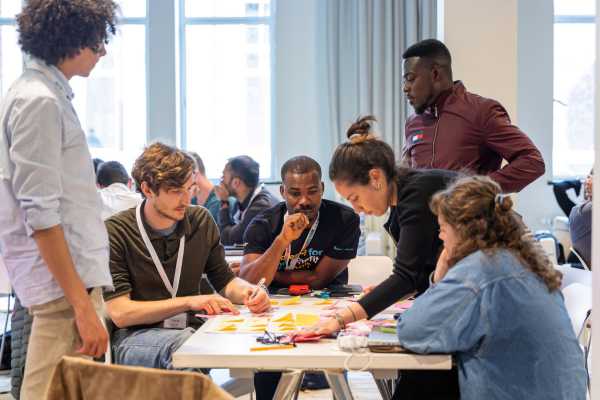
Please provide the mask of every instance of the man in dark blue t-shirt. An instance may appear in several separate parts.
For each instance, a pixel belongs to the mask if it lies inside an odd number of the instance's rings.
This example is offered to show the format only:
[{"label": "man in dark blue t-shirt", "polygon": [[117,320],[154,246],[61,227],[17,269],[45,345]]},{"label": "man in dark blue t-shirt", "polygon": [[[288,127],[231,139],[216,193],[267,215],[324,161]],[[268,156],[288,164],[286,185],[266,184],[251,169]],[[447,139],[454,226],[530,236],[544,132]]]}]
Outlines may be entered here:
[{"label": "man in dark blue t-shirt", "polygon": [[[332,201],[322,199],[324,186],[322,180],[321,168],[314,159],[301,155],[285,162],[281,170],[282,184],[279,191],[285,201],[257,215],[248,226],[244,234],[245,250],[240,269],[240,277],[255,283],[264,277],[267,285],[273,288],[287,287],[292,284],[308,284],[313,289],[320,289],[333,284],[346,284],[348,279],[347,265],[356,255],[360,232],[358,215],[350,208]],[[258,400],[273,398],[281,373],[277,372],[263,372],[255,374],[255,387]],[[313,381],[319,378],[312,376]]]},{"label": "man in dark blue t-shirt", "polygon": [[356,256],[358,241],[360,235],[358,215],[350,208],[335,202],[322,199],[324,186],[321,180],[321,168],[314,159],[304,156],[298,156],[287,161],[281,168],[282,183],[280,191],[284,201],[256,216],[247,228],[244,235],[245,248],[240,270],[240,277],[255,283],[264,277],[268,286],[275,287],[287,287],[293,284],[307,284],[313,289],[320,289],[332,284],[346,284],[348,279],[347,266],[350,260]]}]

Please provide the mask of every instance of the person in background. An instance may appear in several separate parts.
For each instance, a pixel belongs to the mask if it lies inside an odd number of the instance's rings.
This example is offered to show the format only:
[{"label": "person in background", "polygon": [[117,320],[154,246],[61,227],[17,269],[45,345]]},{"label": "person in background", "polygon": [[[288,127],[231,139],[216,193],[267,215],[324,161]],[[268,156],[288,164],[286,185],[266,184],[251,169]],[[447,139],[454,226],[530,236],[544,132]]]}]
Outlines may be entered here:
[{"label": "person in background", "polygon": [[[458,366],[461,400],[493,399],[586,399],[586,374],[583,355],[576,337],[560,291],[562,275],[554,267],[539,245],[528,232],[520,217],[512,211],[512,201],[508,195],[501,195],[501,187],[488,177],[475,176],[459,180],[446,190],[434,195],[430,206],[438,218],[444,249],[437,263],[430,288],[416,299],[412,307],[399,317],[397,331],[401,346],[418,353],[452,353]],[[409,393],[397,392],[394,398],[401,399],[412,398]]]},{"label": "person in background", "polygon": [[[395,156],[390,146],[373,135],[371,124],[376,120],[371,115],[356,121],[347,131],[348,141],[337,147],[330,162],[329,175],[338,193],[349,202],[357,213],[380,216],[389,211],[389,217],[384,227],[396,243],[396,253],[392,275],[386,279],[357,301],[350,304],[347,308],[339,310],[331,317],[323,320],[312,329],[321,334],[330,334],[345,328],[346,324],[366,318],[370,318],[399,300],[425,291],[429,285],[428,277],[435,267],[442,245],[438,237],[439,227],[436,219],[429,208],[429,202],[434,193],[446,188],[457,176],[457,172],[441,170],[416,170],[397,166]],[[417,390],[421,398],[458,398],[458,381],[455,369],[450,371],[402,371],[402,378],[399,384],[404,391]]]},{"label": "person in background", "polygon": [[206,177],[206,171],[202,158],[195,152],[187,152],[193,159],[195,163],[194,179],[196,184],[193,195],[191,205],[200,205],[208,209],[214,220],[218,222],[219,214],[221,203],[216,194],[214,184]]},{"label": "person in background", "polygon": [[[267,189],[259,185],[259,164],[249,156],[243,155],[229,159],[224,168],[220,185],[214,187],[221,203],[221,207],[218,221],[221,234],[221,241],[225,245],[243,244],[243,235],[247,227],[254,217],[261,212],[276,205],[278,201]],[[237,200],[233,210],[230,210],[229,196]]]},{"label": "person in background", "polygon": [[101,288],[113,288],[108,265],[108,238],[101,216],[101,202],[96,190],[93,164],[84,133],[72,103],[74,94],[69,82],[74,76],[87,77],[106,52],[105,45],[116,30],[116,3],[110,0],[28,0],[16,18],[20,48],[28,56],[23,73],[12,85],[3,99],[0,114],[0,250],[6,265],[12,286],[21,302],[33,317],[21,395],[22,400],[43,400],[54,367],[64,355],[98,357],[106,352],[108,335],[98,315],[102,308]]},{"label": "person in background", "polygon": [[104,162],[102,159],[98,158],[94,158],[92,159],[93,163],[94,172],[96,175],[99,166]]},{"label": "person in background", "polygon": [[572,208],[569,217],[569,227],[573,248],[581,257],[587,266],[591,267],[592,231],[592,192],[593,168],[586,179],[584,185],[584,202]]},{"label": "person in background", "polygon": [[99,165],[96,177],[96,181],[103,204],[102,213],[103,220],[107,219],[118,212],[137,206],[142,200],[140,194],[132,191],[132,181],[123,165],[117,161],[108,161]]},{"label": "person in background", "polygon": [[[442,42],[434,39],[426,39],[411,46],[403,53],[404,65],[404,92],[415,113],[405,122],[405,140],[402,154],[403,164],[415,168],[436,168],[487,175],[499,183],[504,192],[518,192],[545,173],[545,165],[541,154],[528,136],[512,123],[505,108],[496,101],[468,92],[461,81],[453,81],[450,52]],[[500,167],[504,158],[508,165]]]}]

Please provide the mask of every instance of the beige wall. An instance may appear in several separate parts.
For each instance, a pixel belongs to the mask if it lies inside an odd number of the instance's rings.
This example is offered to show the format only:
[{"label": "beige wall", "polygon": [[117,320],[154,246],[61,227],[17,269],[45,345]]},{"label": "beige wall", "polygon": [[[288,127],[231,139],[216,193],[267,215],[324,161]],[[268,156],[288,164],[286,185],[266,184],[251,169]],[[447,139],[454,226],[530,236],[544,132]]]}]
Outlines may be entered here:
[{"label": "beige wall", "polygon": [[546,164],[546,174],[525,188],[517,197],[517,211],[523,215],[527,224],[534,230],[543,229],[552,229],[551,222],[554,216],[562,214],[546,181],[552,178],[552,139],[553,119],[552,115],[553,79],[553,2],[548,0],[438,0],[442,7],[439,17],[443,19],[443,33],[441,37],[452,51],[454,77],[463,81],[470,91],[499,101],[506,107],[512,120],[531,138],[541,152]]},{"label": "beige wall", "polygon": [[444,18],[443,24],[444,28],[443,39],[451,52],[453,59],[453,69],[454,79],[462,80],[469,91],[497,100],[505,106],[513,122],[517,122],[517,0],[446,0],[443,8]]}]

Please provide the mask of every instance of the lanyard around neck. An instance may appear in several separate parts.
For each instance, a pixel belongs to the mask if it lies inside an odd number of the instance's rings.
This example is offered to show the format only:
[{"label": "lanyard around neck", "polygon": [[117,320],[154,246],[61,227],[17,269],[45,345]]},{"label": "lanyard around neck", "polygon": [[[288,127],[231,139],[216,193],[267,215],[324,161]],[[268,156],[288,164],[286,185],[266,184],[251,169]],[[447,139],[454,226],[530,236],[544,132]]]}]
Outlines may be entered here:
[{"label": "lanyard around neck", "polygon": [[[316,219],[308,233],[305,239],[302,247],[295,257],[290,260],[291,256],[291,242],[287,247],[285,252],[286,266],[286,270],[293,270],[295,267],[301,254],[307,247],[311,242],[316,232],[319,222],[320,213],[318,213]],[[286,211],[284,219],[289,215]]]},{"label": "lanyard around neck", "polygon": [[234,220],[237,220],[238,223],[242,220],[246,212],[250,207],[255,198],[260,192],[262,189],[262,185],[258,185],[255,189],[245,209],[242,211],[238,209],[234,217]]},{"label": "lanyard around neck", "polygon": [[174,280],[173,281],[173,286],[169,281],[164,268],[148,236],[142,221],[141,214],[141,206],[146,203],[144,202],[138,205],[136,209],[136,218],[138,227],[145,245],[166,288],[170,293],[172,298],[175,298],[177,293],[180,280],[185,244],[185,235],[182,236],[180,240],[176,264]]}]

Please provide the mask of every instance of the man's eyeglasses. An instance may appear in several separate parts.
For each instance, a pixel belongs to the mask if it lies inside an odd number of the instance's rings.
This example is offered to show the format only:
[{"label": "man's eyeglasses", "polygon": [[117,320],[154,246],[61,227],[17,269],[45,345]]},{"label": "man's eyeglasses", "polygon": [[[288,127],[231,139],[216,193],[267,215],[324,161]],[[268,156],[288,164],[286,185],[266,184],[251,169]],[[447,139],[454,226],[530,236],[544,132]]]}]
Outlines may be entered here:
[{"label": "man's eyeglasses", "polygon": [[287,336],[285,335],[277,335],[266,330],[265,331],[263,335],[256,338],[256,341],[262,344],[282,344],[281,340]]}]

